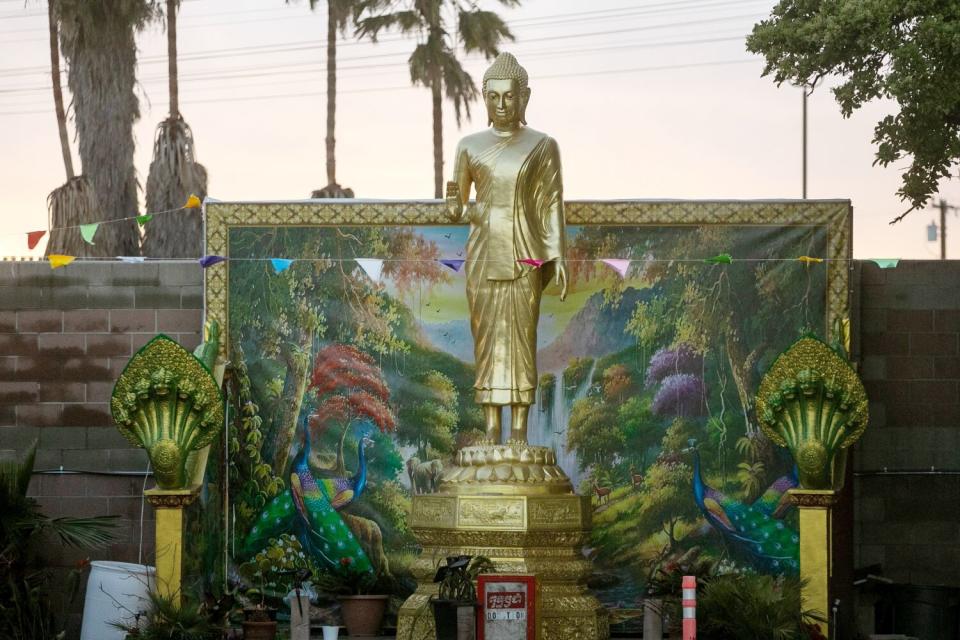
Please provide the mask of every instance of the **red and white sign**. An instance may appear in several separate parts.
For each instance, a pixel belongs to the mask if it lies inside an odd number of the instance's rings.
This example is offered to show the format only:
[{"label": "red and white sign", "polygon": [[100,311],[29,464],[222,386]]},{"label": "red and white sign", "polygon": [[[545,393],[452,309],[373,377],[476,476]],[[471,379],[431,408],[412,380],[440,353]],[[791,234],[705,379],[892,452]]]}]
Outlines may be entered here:
[{"label": "red and white sign", "polygon": [[536,580],[534,576],[526,575],[509,575],[481,574],[478,578],[478,593],[482,608],[478,621],[479,640],[536,640]]}]

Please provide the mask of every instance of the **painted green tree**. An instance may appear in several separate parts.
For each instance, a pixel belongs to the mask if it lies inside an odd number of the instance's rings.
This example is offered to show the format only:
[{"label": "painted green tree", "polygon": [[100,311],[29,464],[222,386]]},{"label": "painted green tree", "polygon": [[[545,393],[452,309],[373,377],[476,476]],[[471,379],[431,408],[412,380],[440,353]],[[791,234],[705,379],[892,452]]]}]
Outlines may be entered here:
[{"label": "painted green tree", "polygon": [[402,395],[397,436],[401,442],[415,446],[419,460],[450,454],[454,447],[454,431],[458,423],[457,407],[459,395],[458,390],[448,376],[436,370],[430,370],[416,379],[407,392]]}]

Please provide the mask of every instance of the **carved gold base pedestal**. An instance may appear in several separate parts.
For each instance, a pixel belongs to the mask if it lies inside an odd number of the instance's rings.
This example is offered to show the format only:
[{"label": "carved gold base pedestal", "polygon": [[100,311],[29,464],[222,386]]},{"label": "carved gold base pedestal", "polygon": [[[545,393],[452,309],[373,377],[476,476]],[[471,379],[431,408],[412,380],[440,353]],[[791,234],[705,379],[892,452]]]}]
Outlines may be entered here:
[{"label": "carved gold base pedestal", "polygon": [[[789,491],[790,501],[799,507],[800,547],[800,573],[804,583],[801,594],[803,609],[812,610],[829,620],[830,605],[829,600],[829,585],[832,574],[832,553],[831,510],[836,501],[836,492],[831,490],[815,490],[793,489]],[[820,623],[822,632],[829,638],[828,622]]]},{"label": "carved gold base pedestal", "polygon": [[[552,470],[557,469],[552,451],[546,456],[542,448],[523,445],[491,446],[482,456],[475,448],[457,459],[458,465],[445,474],[440,493],[413,496],[410,524],[424,550],[412,567],[418,582],[417,591],[401,607],[398,624],[397,640],[432,640],[435,636],[434,623],[429,601],[438,591],[432,580],[438,566],[451,554],[482,555],[491,558],[500,573],[534,574],[541,585],[537,628],[539,640],[601,640],[609,637],[609,620],[607,612],[596,598],[588,593],[584,584],[591,571],[591,564],[580,551],[589,540],[592,510],[589,497],[575,496],[565,475],[555,476]],[[505,454],[517,459],[502,460]]]},{"label": "carved gold base pedestal", "polygon": [[184,538],[184,508],[192,503],[198,496],[198,489],[171,490],[153,489],[144,492],[148,502],[155,508],[156,587],[159,594],[180,599],[181,595]]}]

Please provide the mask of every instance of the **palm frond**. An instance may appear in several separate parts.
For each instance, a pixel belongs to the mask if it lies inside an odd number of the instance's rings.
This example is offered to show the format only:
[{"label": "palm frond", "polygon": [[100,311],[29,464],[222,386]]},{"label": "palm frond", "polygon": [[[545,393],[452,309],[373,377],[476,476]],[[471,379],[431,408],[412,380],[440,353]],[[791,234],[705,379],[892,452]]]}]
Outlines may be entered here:
[{"label": "palm frond", "polygon": [[460,62],[452,53],[441,60],[442,75],[445,89],[446,97],[453,102],[457,124],[461,125],[463,112],[469,120],[470,116],[470,102],[478,97],[480,93],[470,75],[463,67]]},{"label": "palm frond", "polygon": [[26,496],[27,491],[34,467],[37,445],[37,440],[34,440],[23,458],[17,459],[0,461],[0,492],[6,497],[9,502],[13,502]]},{"label": "palm frond", "polygon": [[117,525],[117,516],[112,515],[83,518],[67,517],[48,519],[41,527],[56,535],[64,545],[79,548],[94,548],[101,547],[112,542],[115,538],[113,531]]},{"label": "palm frond", "polygon": [[358,20],[355,35],[359,38],[369,37],[373,42],[377,42],[377,38],[380,31],[396,28],[402,33],[408,33],[423,29],[425,25],[420,14],[412,9],[390,13],[372,15]]},{"label": "palm frond", "polygon": [[460,39],[467,53],[480,52],[489,60],[495,57],[499,52],[498,45],[505,40],[514,41],[514,37],[506,23],[501,17],[492,11],[473,10],[471,11],[461,11],[459,15],[458,28]]}]

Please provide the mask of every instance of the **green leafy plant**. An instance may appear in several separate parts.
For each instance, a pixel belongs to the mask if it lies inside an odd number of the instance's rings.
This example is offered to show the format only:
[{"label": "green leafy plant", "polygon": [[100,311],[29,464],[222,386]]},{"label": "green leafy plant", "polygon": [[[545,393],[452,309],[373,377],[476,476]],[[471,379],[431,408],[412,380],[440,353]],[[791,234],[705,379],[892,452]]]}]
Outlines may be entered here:
[{"label": "green leafy plant", "polygon": [[353,562],[348,558],[342,558],[336,568],[329,569],[314,576],[314,585],[319,592],[332,596],[373,595],[391,594],[394,590],[394,581],[390,576],[357,569]]},{"label": "green leafy plant", "polygon": [[491,573],[495,571],[495,567],[491,560],[483,556],[470,556],[463,555],[447,557],[445,565],[438,568],[434,581],[439,583],[439,599],[467,603],[475,602],[477,598],[475,584],[477,577],[483,573]]},{"label": "green leafy plant", "polygon": [[[50,573],[37,567],[36,552],[40,543],[52,537],[65,546],[80,548],[93,548],[105,545],[113,540],[114,516],[87,518],[51,518],[40,512],[37,501],[27,496],[27,489],[33,472],[36,450],[35,441],[23,458],[0,462],[0,575],[5,576],[0,582],[0,638],[18,640],[59,637],[48,586],[51,578]],[[82,563],[71,575],[70,582],[74,595],[79,582],[79,575],[86,565]]]},{"label": "green leafy plant", "polygon": [[[705,640],[818,640],[823,637],[817,628],[824,620],[820,613],[804,609],[801,602],[801,579],[742,573],[719,575],[707,574],[698,576],[697,610],[698,638]],[[682,620],[679,595],[669,600],[665,608],[673,625],[678,626]]]},{"label": "green leafy plant", "polygon": [[127,632],[128,639],[147,640],[219,640],[222,636],[222,628],[216,621],[206,605],[191,598],[181,598],[151,592],[149,596],[150,600],[150,608],[132,624],[126,623],[112,623],[114,627]]}]

